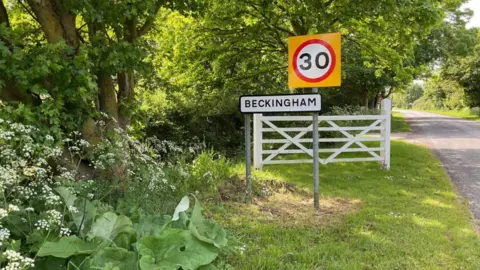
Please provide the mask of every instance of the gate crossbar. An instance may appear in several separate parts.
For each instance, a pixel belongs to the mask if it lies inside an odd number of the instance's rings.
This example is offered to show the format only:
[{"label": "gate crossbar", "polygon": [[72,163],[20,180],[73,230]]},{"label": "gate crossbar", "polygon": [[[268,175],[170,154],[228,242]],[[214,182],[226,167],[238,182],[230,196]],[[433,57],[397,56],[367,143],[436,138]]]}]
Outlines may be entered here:
[{"label": "gate crossbar", "polygon": [[[380,156],[373,151],[369,150],[362,142],[358,141],[358,138],[356,138],[354,142],[356,144],[362,148],[363,149],[367,150],[369,154],[376,158],[381,158]],[[353,135],[343,130],[339,129],[338,131],[348,138],[353,138]],[[332,127],[336,128],[340,128],[339,126],[332,121],[331,120],[327,120],[327,123],[331,125]],[[364,129],[365,130],[369,129],[368,130],[365,134],[374,129],[378,124],[378,123],[374,125],[373,124],[370,126]],[[381,123],[381,120],[377,120],[377,122],[380,121]],[[342,151],[345,152],[346,148]],[[343,150],[338,150],[341,151]]]}]

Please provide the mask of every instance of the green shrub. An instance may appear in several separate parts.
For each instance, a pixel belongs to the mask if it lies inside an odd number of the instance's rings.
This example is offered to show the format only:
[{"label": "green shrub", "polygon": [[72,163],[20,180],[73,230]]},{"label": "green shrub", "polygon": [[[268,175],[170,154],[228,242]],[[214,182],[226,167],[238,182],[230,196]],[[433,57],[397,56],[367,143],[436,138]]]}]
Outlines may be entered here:
[{"label": "green shrub", "polygon": [[[185,196],[177,206],[172,216],[164,215],[147,215],[140,211],[132,218],[110,211],[104,211],[90,204],[83,216],[94,219],[84,227],[83,234],[73,235],[45,241],[40,245],[37,254],[38,260],[37,269],[56,269],[60,266],[67,266],[73,269],[143,269],[196,269],[200,267],[214,267],[210,264],[215,260],[222,250],[227,247],[227,239],[225,230],[217,224],[204,218],[202,214],[202,208],[196,199],[192,210],[187,212],[190,208],[189,198]],[[75,204],[77,199],[71,194],[65,194],[64,199],[65,204]]]},{"label": "green shrub", "polygon": [[189,188],[192,190],[202,190],[206,188],[211,191],[216,191],[219,183],[224,180],[228,178],[233,175],[232,165],[227,158],[216,153],[212,150],[208,151],[203,151],[193,162],[191,168],[192,176],[192,180],[189,184]]},{"label": "green shrub", "polygon": [[420,99],[416,100],[413,104],[412,108],[414,109],[421,110],[434,110],[440,108],[442,108],[437,104],[436,104],[430,99],[426,97],[421,97]]},{"label": "green shrub", "polygon": [[470,108],[470,112],[473,114],[478,115],[476,116],[480,116],[480,107],[472,107],[474,108]]},{"label": "green shrub", "polygon": [[[227,246],[226,232],[217,224],[203,218],[201,206],[197,200],[191,211],[188,197],[184,197],[172,216],[164,215],[170,208],[163,205],[173,203],[179,195],[177,186],[169,180],[165,164],[156,160],[155,155],[147,145],[134,140],[119,129],[94,146],[79,138],[79,132],[73,132],[69,138],[58,140],[34,127],[0,119],[0,195],[4,201],[0,206],[0,268],[5,269],[28,269],[35,265],[35,269],[161,269],[196,269],[202,266],[208,267]],[[89,160],[92,174],[82,175],[89,171],[79,169]],[[203,157],[199,163],[203,166],[194,168],[196,173],[207,166]],[[220,167],[214,168],[214,172],[221,172],[226,160],[222,159]],[[77,180],[88,176],[91,180]]]}]

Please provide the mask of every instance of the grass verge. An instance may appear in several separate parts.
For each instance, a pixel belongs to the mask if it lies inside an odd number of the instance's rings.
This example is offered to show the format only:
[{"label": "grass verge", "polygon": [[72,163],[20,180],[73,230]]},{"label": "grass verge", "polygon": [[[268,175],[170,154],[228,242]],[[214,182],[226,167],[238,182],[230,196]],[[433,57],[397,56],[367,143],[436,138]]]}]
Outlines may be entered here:
[{"label": "grass verge", "polygon": [[391,128],[391,132],[411,132],[411,128],[407,122],[406,122],[402,113],[397,112],[393,112],[392,115]]},{"label": "grass verge", "polygon": [[268,197],[257,199],[251,204],[228,202],[213,209],[214,218],[222,223],[246,246],[242,256],[234,255],[226,259],[237,269],[426,269],[438,268],[445,269],[480,269],[480,238],[472,228],[468,207],[459,203],[453,187],[439,162],[427,148],[392,140],[392,168],[389,172],[382,170],[377,163],[335,163],[320,167],[321,213],[313,211],[311,196],[312,164],[267,166],[255,176],[259,179],[275,179],[295,184],[296,189],[284,188]]},{"label": "grass verge", "polygon": [[435,110],[425,110],[428,112],[440,114],[450,116],[464,119],[469,120],[480,121],[480,116],[473,113],[468,110],[453,111]]}]

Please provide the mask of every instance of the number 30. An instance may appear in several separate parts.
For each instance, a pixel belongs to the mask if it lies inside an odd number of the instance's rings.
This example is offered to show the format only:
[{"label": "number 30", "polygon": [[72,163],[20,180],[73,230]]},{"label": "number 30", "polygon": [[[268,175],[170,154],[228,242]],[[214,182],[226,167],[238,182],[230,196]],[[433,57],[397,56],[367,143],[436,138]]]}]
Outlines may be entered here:
[{"label": "number 30", "polygon": [[[328,67],[330,61],[329,56],[326,52],[321,52],[317,54],[315,58],[315,64],[318,69],[324,69]],[[304,60],[304,63],[300,65],[300,68],[303,70],[307,70],[311,69],[312,65],[311,60],[311,55],[308,53],[302,53],[304,54],[300,55],[300,59]],[[324,65],[320,65],[320,58],[323,56],[325,58],[325,62]]]}]

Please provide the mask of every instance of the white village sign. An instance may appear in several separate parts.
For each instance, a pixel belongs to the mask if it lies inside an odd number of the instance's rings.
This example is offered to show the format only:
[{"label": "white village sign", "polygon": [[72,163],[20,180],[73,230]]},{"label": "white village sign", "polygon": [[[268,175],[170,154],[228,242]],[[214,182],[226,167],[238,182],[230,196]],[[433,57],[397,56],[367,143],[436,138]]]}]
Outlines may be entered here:
[{"label": "white village sign", "polygon": [[321,109],[321,96],[318,94],[287,94],[283,95],[268,95],[246,96],[240,97],[240,111],[243,113],[255,113],[278,112],[319,112]]}]

